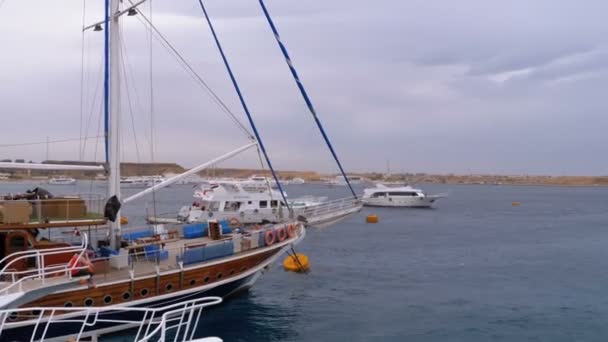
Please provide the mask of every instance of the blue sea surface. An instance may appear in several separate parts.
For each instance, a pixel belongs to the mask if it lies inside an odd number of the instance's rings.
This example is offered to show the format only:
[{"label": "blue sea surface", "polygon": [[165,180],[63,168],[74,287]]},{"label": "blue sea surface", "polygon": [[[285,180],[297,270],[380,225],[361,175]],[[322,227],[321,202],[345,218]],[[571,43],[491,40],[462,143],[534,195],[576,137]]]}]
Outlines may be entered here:
[{"label": "blue sea surface", "polygon": [[[217,336],[227,341],[527,341],[607,341],[608,335],[608,188],[468,185],[421,185],[429,193],[448,192],[450,197],[437,201],[435,209],[364,208],[362,212],[325,229],[310,228],[306,238],[296,249],[310,258],[312,270],[307,274],[286,273],[279,264],[263,276],[249,292],[226,301],[220,306],[206,312],[201,322],[201,335]],[[156,208],[157,212],[174,212],[192,199],[192,186],[175,186],[157,193]],[[311,194],[339,197],[348,195],[348,188],[307,185],[287,185],[289,197]],[[147,199],[125,207],[125,214],[133,221],[143,220]],[[377,214],[381,221],[376,224],[364,223],[367,214]],[[113,336],[112,341],[128,341],[127,336]]]}]

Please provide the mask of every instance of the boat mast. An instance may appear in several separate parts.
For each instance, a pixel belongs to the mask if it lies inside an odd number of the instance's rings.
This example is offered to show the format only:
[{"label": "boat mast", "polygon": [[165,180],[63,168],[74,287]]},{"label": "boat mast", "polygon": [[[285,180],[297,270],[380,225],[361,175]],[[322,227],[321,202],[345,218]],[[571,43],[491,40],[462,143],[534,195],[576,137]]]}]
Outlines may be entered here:
[{"label": "boat mast", "polygon": [[[108,197],[116,196],[119,200],[121,199],[120,188],[120,106],[121,102],[120,97],[120,77],[121,67],[119,43],[120,43],[119,28],[120,13],[119,0],[110,0],[106,0],[106,7],[109,1],[109,13],[106,14],[106,28],[109,32],[106,33],[106,49],[109,48],[109,98],[106,104],[110,110],[107,113],[107,158],[109,173]],[[115,222],[110,222],[110,244],[113,248],[117,248],[117,236],[121,236],[120,211],[116,215],[117,218]],[[106,51],[106,59],[108,55]]]}]

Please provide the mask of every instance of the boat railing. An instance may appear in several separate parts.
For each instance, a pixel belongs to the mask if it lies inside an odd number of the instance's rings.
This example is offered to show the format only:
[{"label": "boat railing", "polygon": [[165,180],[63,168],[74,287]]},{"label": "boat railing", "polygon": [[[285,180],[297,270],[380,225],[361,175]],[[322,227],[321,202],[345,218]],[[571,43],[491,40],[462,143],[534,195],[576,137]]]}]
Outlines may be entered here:
[{"label": "boat railing", "polygon": [[358,207],[361,207],[362,203],[360,200],[353,197],[348,197],[320,203],[311,205],[305,208],[298,212],[299,215],[303,215],[305,217],[312,217],[345,211],[351,210]]},{"label": "boat railing", "polygon": [[[84,258],[84,254],[87,250],[88,238],[87,234],[83,232],[80,246],[70,246],[47,249],[37,249],[14,253],[2,259],[0,263],[5,265],[0,272],[0,281],[8,283],[8,285],[0,289],[0,295],[6,295],[16,288],[20,291],[23,291],[23,284],[29,280],[39,279],[41,282],[41,286],[45,286],[48,278],[66,277],[72,279],[72,273],[82,270],[86,270],[89,266],[78,266],[81,259]],[[76,263],[70,267],[69,263],[50,265],[46,265],[46,260],[49,256],[62,255],[66,254],[77,254]],[[37,267],[20,270],[15,266],[20,262],[27,262],[33,258]]]},{"label": "boat railing", "polygon": [[54,326],[61,327],[68,323],[81,325],[78,333],[66,337],[70,341],[78,342],[86,338],[97,337],[94,332],[98,326],[119,325],[137,329],[136,335],[131,335],[134,342],[149,342],[154,341],[163,342],[171,340],[187,342],[195,340],[203,310],[207,307],[221,303],[222,299],[218,297],[206,297],[185,301],[162,307],[152,308],[119,306],[93,307],[34,307],[0,310],[0,340],[4,331],[21,324],[24,319],[34,321],[30,341],[44,341],[48,333]]},{"label": "boat railing", "polygon": [[[0,206],[4,206],[21,211],[19,215],[24,216],[18,223],[23,224],[63,222],[68,222],[82,220],[103,219],[103,211],[105,203],[105,197],[100,194],[94,194],[80,194],[62,195],[46,199],[32,198],[28,198],[22,195],[9,199],[0,200]],[[15,222],[9,222],[14,224]]]}]

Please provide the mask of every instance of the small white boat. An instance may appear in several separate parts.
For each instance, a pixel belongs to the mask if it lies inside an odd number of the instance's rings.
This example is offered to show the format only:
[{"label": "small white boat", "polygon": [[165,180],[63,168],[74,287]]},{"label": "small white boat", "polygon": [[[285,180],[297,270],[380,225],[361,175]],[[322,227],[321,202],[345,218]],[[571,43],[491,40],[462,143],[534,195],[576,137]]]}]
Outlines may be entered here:
[{"label": "small white boat", "polygon": [[[327,181],[324,183],[328,186],[344,186],[348,185],[344,176],[340,175],[334,178]],[[359,184],[363,182],[363,178],[358,176],[348,175],[348,180],[352,186],[352,184]]]},{"label": "small white boat", "polygon": [[297,177],[299,178],[294,178],[291,180],[291,184],[304,184],[307,182],[302,178],[301,178]]},{"label": "small white boat", "polygon": [[368,188],[364,189],[364,195],[362,199],[365,206],[403,207],[426,208],[431,207],[438,199],[446,197],[448,196],[445,194],[429,195],[425,194],[422,190],[413,188],[411,186],[391,187],[386,186],[383,184],[377,184],[375,188]]},{"label": "small white boat", "polygon": [[134,176],[122,178],[120,181],[121,188],[144,188],[153,186],[162,182],[166,179],[165,178],[157,175],[158,176]]},{"label": "small white boat", "polygon": [[49,180],[48,183],[48,184],[55,185],[71,185],[76,184],[77,180],[75,178],[63,176],[57,176],[59,177],[54,177]]}]

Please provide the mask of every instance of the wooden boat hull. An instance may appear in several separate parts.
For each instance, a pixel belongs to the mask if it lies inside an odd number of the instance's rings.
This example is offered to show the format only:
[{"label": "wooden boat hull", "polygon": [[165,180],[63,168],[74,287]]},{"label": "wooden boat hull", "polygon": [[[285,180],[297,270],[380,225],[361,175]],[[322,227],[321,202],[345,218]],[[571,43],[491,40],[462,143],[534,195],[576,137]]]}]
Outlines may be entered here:
[{"label": "wooden boat hull", "polygon": [[[109,296],[117,299],[106,305],[115,305],[141,307],[160,307],[186,300],[212,296],[218,296],[224,298],[249,289],[262,274],[283,252],[288,246],[279,248],[233,260],[203,267],[190,269],[156,278],[137,279],[131,282],[124,282],[106,285],[91,289],[84,288],[52,294],[27,304],[21,307],[33,307],[32,314],[36,314],[34,307],[63,307],[69,301],[75,306],[85,306],[83,302],[90,298],[94,300],[95,305],[105,305],[104,297]],[[46,319],[42,319],[36,330],[36,320],[17,322],[9,327],[5,327],[1,333],[0,340],[5,341],[21,341],[26,336],[32,336],[35,332],[37,340],[43,334]],[[81,325],[67,322],[50,324],[43,341],[65,341],[67,336],[78,334]],[[97,324],[94,329],[84,332],[83,336],[87,336],[105,334],[130,328],[132,326],[111,324]],[[126,313],[107,314],[104,318],[119,319],[127,318],[123,315],[142,315],[138,313]],[[125,301],[122,295],[133,287],[132,299]],[[153,288],[159,291],[142,296],[142,290]],[[174,284],[179,287],[167,291],[167,284]],[[139,317],[127,317],[136,321]],[[83,320],[84,315],[76,319]],[[223,275],[218,279],[219,274]]]}]

